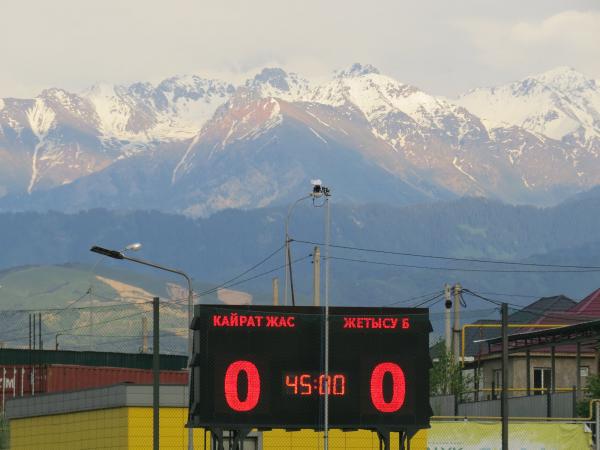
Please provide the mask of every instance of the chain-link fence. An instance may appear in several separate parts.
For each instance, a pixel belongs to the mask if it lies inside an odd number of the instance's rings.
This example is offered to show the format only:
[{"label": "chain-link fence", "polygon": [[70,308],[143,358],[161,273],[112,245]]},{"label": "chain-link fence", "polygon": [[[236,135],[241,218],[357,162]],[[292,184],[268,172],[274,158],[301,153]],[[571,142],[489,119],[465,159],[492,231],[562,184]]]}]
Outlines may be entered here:
[{"label": "chain-link fence", "polygon": [[[510,419],[508,429],[508,449],[529,450],[549,449],[564,450],[582,450],[591,448],[595,438],[593,434],[593,423],[585,421],[552,421],[536,420],[520,421],[516,419]],[[470,449],[477,450],[502,448],[502,425],[499,419],[473,418],[461,418],[432,421],[432,426],[427,435],[429,449]]]}]

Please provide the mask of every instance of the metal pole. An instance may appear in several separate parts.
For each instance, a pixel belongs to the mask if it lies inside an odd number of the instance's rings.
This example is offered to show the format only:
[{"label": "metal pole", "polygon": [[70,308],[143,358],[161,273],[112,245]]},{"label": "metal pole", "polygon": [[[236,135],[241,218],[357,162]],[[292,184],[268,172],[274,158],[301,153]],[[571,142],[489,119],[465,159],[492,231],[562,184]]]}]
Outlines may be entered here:
[{"label": "metal pole", "polygon": [[276,306],[279,304],[279,279],[276,277],[272,279],[273,301],[273,305]]},{"label": "metal pole", "polygon": [[[117,259],[122,259],[134,262],[168,272],[177,274],[185,278],[188,286],[188,319],[187,323],[188,333],[188,387],[189,396],[191,393],[191,362],[193,346],[193,337],[191,327],[190,329],[193,313],[193,291],[191,278],[184,272],[177,269],[170,268],[148,261],[127,256],[119,252],[110,257],[117,257]],[[193,450],[193,428],[189,427],[188,430],[188,449]],[[188,412],[188,422],[189,420],[189,410]],[[96,248],[92,248],[93,251]]]},{"label": "metal pole", "polygon": [[289,273],[289,281],[291,294],[291,298],[292,306],[296,306],[295,299],[295,295],[293,281],[292,263],[291,252],[291,248],[289,244],[289,239],[288,237],[287,244],[288,264],[287,268]]},{"label": "metal pole", "polygon": [[577,393],[579,393],[581,388],[581,342],[577,342],[576,347],[576,371],[577,369],[576,376],[576,389]]},{"label": "metal pole", "polygon": [[33,349],[32,348],[32,321],[31,312],[29,315],[29,350]]},{"label": "metal pole", "polygon": [[[290,218],[293,210],[297,204],[306,199],[311,198],[312,195],[307,195],[297,200],[293,203],[289,207],[285,222],[285,266],[284,271],[285,275],[284,290],[284,305],[287,306],[288,304],[288,288],[290,285],[291,279],[287,277],[291,277],[291,251],[290,247],[289,224]],[[293,287],[292,290],[292,301],[294,304],[293,291]]]},{"label": "metal pole", "polygon": [[313,256],[313,306],[320,306],[320,250],[318,246],[315,246]]},{"label": "metal pole", "polygon": [[501,403],[502,427],[502,450],[508,450],[508,419],[509,415],[508,404],[508,327],[508,307],[507,303],[502,303],[502,380]]},{"label": "metal pole", "polygon": [[555,346],[551,346],[551,389],[552,393],[556,393],[556,384],[555,380],[556,376],[556,367],[555,360],[556,362],[555,353]]},{"label": "metal pole", "polygon": [[330,266],[330,239],[331,217],[329,198],[325,198],[326,206],[326,227],[325,231],[326,235],[326,249],[325,253],[326,257],[325,264],[325,386],[326,384],[324,400],[324,450],[328,450],[329,426],[329,388],[328,384],[329,372],[329,288]]},{"label": "metal pole", "polygon": [[[193,333],[191,329],[191,325],[193,314],[193,295],[192,284],[191,279],[186,274],[185,277],[188,283],[188,397],[191,396],[192,390],[191,386],[192,384],[192,370],[191,365],[193,349]],[[188,449],[193,450],[194,446],[193,441],[193,429],[190,425],[188,428]],[[188,408],[188,421],[189,423],[190,412]]]},{"label": "metal pole", "polygon": [[33,350],[37,349],[36,348],[36,316],[34,312],[32,315],[33,326],[32,324],[32,330],[33,336],[32,340],[33,346]]},{"label": "metal pole", "polygon": [[596,408],[596,450],[600,450],[600,402],[596,402],[595,404]]},{"label": "metal pole", "polygon": [[530,349],[526,349],[526,368],[527,376],[526,380],[527,394],[529,397],[531,390],[531,364]]},{"label": "metal pole", "polygon": [[159,450],[159,439],[160,421],[159,417],[160,411],[160,402],[159,395],[160,383],[159,336],[159,332],[160,328],[159,323],[159,298],[154,296],[153,301],[153,383],[153,450]]},{"label": "metal pole", "polygon": [[451,299],[450,286],[446,283],[444,287],[445,307],[445,342],[446,352],[450,353],[452,349],[451,319]]},{"label": "metal pole", "polygon": [[460,325],[460,303],[461,285],[457,282],[454,287],[454,338],[453,342],[454,360],[459,363],[460,347],[460,332],[461,334]]},{"label": "metal pole", "polygon": [[38,315],[38,334],[39,344],[38,348],[41,350],[43,350],[42,328],[42,316],[40,312]]},{"label": "metal pole", "polygon": [[148,330],[147,317],[143,315],[142,320],[142,340],[141,353],[148,353]]},{"label": "metal pole", "polygon": [[3,368],[2,390],[2,414],[4,417],[5,413],[5,397],[6,377],[6,368]]}]

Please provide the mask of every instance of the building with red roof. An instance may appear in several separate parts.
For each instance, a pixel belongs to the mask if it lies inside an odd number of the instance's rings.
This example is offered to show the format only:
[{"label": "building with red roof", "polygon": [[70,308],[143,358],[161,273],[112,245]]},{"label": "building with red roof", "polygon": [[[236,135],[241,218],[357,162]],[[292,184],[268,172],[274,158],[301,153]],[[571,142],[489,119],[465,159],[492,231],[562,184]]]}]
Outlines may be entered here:
[{"label": "building with red roof", "polygon": [[[585,386],[588,376],[599,374],[598,342],[594,340],[571,342],[562,341],[559,345],[546,346],[540,345],[518,351],[513,346],[509,358],[509,376],[508,383],[512,395],[542,394],[546,390],[560,391],[576,389],[580,390]],[[510,329],[511,340],[521,334],[529,334],[542,331],[545,324],[550,329],[600,320],[600,288],[577,303],[563,295],[543,298],[509,315],[509,324],[521,324],[525,326]],[[470,325],[465,340],[465,355],[469,357],[466,367],[475,371],[477,382],[475,386],[479,398],[495,398],[501,386],[501,345],[488,345],[500,337],[500,328],[489,328],[490,321],[486,321],[486,327],[478,329],[477,323]]]}]

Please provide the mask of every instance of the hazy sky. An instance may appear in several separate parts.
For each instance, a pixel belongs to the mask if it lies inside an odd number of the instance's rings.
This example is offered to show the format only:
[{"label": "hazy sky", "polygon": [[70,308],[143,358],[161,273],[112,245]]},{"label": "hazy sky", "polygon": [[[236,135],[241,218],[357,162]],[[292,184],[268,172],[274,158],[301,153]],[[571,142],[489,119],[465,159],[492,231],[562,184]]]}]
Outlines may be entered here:
[{"label": "hazy sky", "polygon": [[43,87],[55,86],[77,91],[100,81],[123,83],[141,80],[156,81],[175,74],[188,73],[241,76],[263,67],[277,65],[310,77],[326,77],[335,69],[344,68],[354,62],[371,63],[387,74],[436,94],[452,95],[472,87],[507,82],[560,65],[571,66],[591,77],[600,79],[600,2],[596,0],[415,0],[411,1],[389,0],[276,0],[1,0],[0,5],[0,96],[33,96]]}]

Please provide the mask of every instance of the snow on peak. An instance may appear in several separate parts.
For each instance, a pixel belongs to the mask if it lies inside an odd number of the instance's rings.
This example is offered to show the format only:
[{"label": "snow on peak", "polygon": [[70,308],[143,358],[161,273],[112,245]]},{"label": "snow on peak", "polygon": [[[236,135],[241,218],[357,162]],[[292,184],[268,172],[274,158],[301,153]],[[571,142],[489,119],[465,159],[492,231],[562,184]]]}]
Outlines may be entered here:
[{"label": "snow on peak", "polygon": [[336,78],[343,78],[358,77],[371,74],[380,74],[380,71],[375,67],[373,65],[367,64],[353,63],[349,68],[335,72]]},{"label": "snow on peak", "polygon": [[457,102],[495,127],[515,125],[560,141],[567,136],[583,135],[585,140],[600,137],[600,88],[594,80],[588,79],[582,74],[569,67],[558,67],[549,71],[498,87],[474,89],[459,97]]},{"label": "snow on peak", "polygon": [[252,79],[245,82],[245,88],[251,93],[262,98],[272,97],[290,101],[302,101],[310,94],[311,87],[308,81],[300,77],[294,73],[288,73],[280,68],[265,68]]},{"label": "snow on peak", "polygon": [[595,89],[596,82],[592,79],[589,79],[583,74],[570,67],[565,66],[561,66],[529,78],[535,79],[542,83],[560,91],[565,92],[581,89]]},{"label": "snow on peak", "polygon": [[[440,118],[451,113],[455,107],[443,99],[432,96],[416,88],[374,71],[366,71],[361,75],[349,77],[337,77],[330,83],[316,90],[313,100],[317,102],[338,106],[349,103],[358,107],[369,121],[377,120],[395,112],[401,112],[409,116],[419,124],[425,126],[435,126],[439,125]],[[362,71],[357,67],[358,73]]]}]

